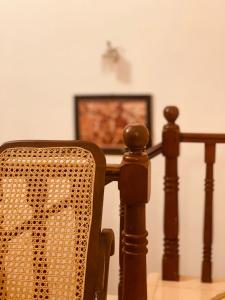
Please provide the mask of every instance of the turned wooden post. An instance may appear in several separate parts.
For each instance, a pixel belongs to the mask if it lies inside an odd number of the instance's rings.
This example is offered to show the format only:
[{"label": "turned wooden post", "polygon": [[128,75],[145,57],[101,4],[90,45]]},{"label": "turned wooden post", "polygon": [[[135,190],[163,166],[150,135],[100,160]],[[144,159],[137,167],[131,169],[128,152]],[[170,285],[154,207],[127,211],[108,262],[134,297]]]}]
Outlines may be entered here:
[{"label": "turned wooden post", "polygon": [[134,124],[126,127],[124,131],[124,140],[128,150],[124,155],[121,167],[119,185],[120,192],[124,205],[124,225],[122,249],[123,274],[122,291],[122,300],[147,300],[146,262],[147,246],[146,215],[145,217],[145,205],[148,201],[150,192],[149,191],[149,162],[146,150],[146,146],[149,139],[149,134],[147,128],[142,125]]},{"label": "turned wooden post", "polygon": [[213,166],[215,162],[215,143],[205,143],[205,159],[206,167],[205,190],[205,201],[204,224],[204,238],[203,240],[204,244],[203,251],[202,274],[202,282],[212,282],[212,262],[211,257],[212,251],[213,229],[213,195],[214,183],[213,170]]},{"label": "turned wooden post", "polygon": [[119,277],[118,294],[118,300],[122,300],[122,296],[123,278],[123,255],[122,250],[123,244],[123,240],[124,222],[124,202],[122,198],[120,196],[120,213],[119,211],[120,219],[119,237]]},{"label": "turned wooden post", "polygon": [[178,227],[178,180],[179,180],[177,172],[177,161],[179,154],[179,142],[180,134],[179,127],[175,123],[176,120],[179,114],[178,108],[171,106],[165,108],[164,113],[165,118],[169,122],[163,127],[162,142],[162,151],[165,158],[165,180],[164,185],[165,195],[164,218],[164,243],[163,266],[162,274],[163,280],[172,280],[176,281],[179,280],[179,250]]}]

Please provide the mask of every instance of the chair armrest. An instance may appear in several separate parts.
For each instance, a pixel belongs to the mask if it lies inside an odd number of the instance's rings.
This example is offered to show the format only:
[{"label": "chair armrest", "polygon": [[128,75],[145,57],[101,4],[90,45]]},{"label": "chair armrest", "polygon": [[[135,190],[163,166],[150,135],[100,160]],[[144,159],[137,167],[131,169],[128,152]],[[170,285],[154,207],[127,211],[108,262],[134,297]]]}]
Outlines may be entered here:
[{"label": "chair armrest", "polygon": [[115,245],[114,232],[110,229],[103,229],[101,233],[101,251],[99,267],[99,287],[97,293],[97,300],[106,300],[107,296],[108,277],[110,256],[114,255]]}]

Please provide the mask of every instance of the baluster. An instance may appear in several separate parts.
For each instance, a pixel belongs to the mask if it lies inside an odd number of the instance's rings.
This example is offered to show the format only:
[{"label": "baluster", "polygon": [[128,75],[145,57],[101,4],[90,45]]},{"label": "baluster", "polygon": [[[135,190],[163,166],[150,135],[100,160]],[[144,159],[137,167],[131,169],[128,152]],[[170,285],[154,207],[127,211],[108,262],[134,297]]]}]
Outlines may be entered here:
[{"label": "baluster", "polygon": [[120,224],[119,241],[119,278],[118,295],[118,300],[122,300],[122,296],[123,278],[123,262],[122,245],[123,238],[124,222],[124,202],[121,198],[120,201]]},{"label": "baluster", "polygon": [[178,181],[179,179],[177,169],[177,161],[179,154],[179,135],[180,133],[178,125],[174,124],[179,114],[178,108],[170,106],[172,107],[166,107],[164,111],[164,115],[168,123],[164,126],[163,130],[162,141],[162,151],[165,158],[165,179],[164,186],[165,196],[164,219],[164,243],[163,266],[163,275],[162,273],[163,280],[179,280],[179,245],[178,232],[179,228],[178,219]]},{"label": "baluster", "polygon": [[122,300],[147,300],[146,260],[147,248],[147,236],[145,214],[145,205],[148,201],[149,195],[149,162],[146,150],[146,146],[149,140],[149,136],[147,128],[141,125],[130,125],[125,128],[124,133],[124,137],[125,143],[129,150],[124,154],[120,174],[120,188],[121,198],[124,202],[124,222],[123,245],[122,251],[123,265],[123,277]]},{"label": "baluster", "polygon": [[206,167],[205,190],[205,201],[204,224],[204,246],[203,251],[202,274],[202,282],[212,282],[212,267],[211,254],[212,250],[213,228],[213,192],[214,186],[213,169],[213,165],[215,162],[215,144],[209,143],[205,143],[205,159]]}]

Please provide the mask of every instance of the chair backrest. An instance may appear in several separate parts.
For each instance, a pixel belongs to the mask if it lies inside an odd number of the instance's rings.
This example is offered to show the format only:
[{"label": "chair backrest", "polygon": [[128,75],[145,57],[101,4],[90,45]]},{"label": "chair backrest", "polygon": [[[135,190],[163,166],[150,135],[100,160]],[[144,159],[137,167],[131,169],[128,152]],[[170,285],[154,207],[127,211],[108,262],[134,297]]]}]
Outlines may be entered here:
[{"label": "chair backrest", "polygon": [[5,143],[0,149],[0,279],[0,300],[45,299],[65,300],[72,299],[94,299],[98,283],[97,281],[101,256],[100,243],[101,221],[105,175],[105,156],[98,147],[90,143],[74,142],[22,142]]}]

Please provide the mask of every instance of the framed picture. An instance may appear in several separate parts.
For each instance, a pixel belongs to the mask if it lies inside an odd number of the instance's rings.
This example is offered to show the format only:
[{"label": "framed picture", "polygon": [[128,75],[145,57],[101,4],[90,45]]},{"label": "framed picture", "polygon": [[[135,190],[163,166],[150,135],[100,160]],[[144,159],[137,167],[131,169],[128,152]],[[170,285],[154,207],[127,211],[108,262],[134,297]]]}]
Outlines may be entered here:
[{"label": "framed picture", "polygon": [[98,145],[107,154],[120,154],[124,151],[123,134],[123,129],[127,124],[136,123],[145,124],[151,133],[151,95],[93,95],[95,96],[87,95],[74,96],[75,104],[75,113],[76,139],[91,141]]}]

